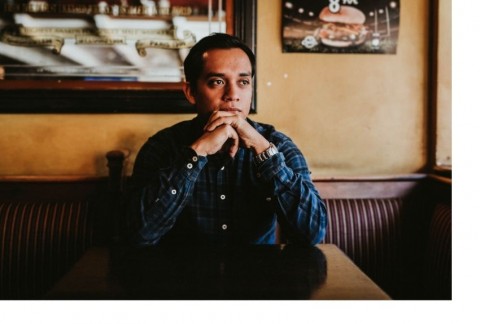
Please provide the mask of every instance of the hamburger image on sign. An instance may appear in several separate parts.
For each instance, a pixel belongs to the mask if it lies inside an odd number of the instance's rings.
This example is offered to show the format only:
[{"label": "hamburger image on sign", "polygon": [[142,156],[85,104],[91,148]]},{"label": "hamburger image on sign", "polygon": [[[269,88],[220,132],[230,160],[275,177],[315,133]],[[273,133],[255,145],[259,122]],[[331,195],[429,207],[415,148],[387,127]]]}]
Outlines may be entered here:
[{"label": "hamburger image on sign", "polygon": [[366,18],[363,12],[352,6],[341,6],[339,11],[335,13],[330,11],[328,7],[323,8],[319,14],[319,18],[322,23],[321,27],[317,28],[314,33],[314,37],[320,42],[325,45],[333,47],[345,47],[358,46],[365,42],[368,32],[368,28],[364,25]]}]

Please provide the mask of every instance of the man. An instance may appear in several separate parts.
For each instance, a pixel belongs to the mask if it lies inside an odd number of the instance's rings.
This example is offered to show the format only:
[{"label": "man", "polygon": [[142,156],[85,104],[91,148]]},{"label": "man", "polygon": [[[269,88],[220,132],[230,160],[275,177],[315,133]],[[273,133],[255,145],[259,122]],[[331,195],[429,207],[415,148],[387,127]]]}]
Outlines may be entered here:
[{"label": "man", "polygon": [[216,244],[275,244],[277,221],[287,241],[315,244],[323,239],[327,223],[326,208],[311,180],[305,159],[292,140],[269,125],[255,122],[247,118],[251,105],[255,67],[255,57],[251,50],[237,38],[224,34],[213,34],[200,40],[190,51],[184,62],[185,79],[184,92],[187,99],[196,108],[198,115],[192,120],[182,122],[160,131],[149,139],[138,153],[132,176],[133,186],[131,212],[136,244],[151,245],[166,243],[187,244],[211,243]]}]

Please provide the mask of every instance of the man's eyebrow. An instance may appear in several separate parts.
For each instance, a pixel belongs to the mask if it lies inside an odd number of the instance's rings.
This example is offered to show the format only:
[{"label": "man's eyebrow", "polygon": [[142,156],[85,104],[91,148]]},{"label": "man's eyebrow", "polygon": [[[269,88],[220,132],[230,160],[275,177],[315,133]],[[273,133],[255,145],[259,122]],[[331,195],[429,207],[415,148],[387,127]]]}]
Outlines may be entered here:
[{"label": "man's eyebrow", "polygon": [[[206,77],[208,78],[211,77],[223,77],[227,74],[223,73],[217,72],[209,72],[211,73],[207,73]],[[244,77],[248,77],[252,75],[252,73],[250,72],[243,72],[239,73],[239,76]]]},{"label": "man's eyebrow", "polygon": [[220,73],[210,72],[211,73],[207,73],[206,76],[207,78],[212,77],[222,77],[226,75],[224,73]]}]

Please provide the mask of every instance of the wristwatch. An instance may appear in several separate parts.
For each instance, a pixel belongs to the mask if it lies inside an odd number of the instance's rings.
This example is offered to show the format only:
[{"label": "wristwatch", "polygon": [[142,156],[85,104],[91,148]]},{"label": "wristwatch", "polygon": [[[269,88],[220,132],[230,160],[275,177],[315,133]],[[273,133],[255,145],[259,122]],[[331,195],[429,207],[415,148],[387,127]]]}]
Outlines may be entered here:
[{"label": "wristwatch", "polygon": [[258,164],[260,164],[264,162],[279,152],[275,145],[274,144],[270,142],[270,145],[266,150],[259,154],[255,156],[255,162]]}]

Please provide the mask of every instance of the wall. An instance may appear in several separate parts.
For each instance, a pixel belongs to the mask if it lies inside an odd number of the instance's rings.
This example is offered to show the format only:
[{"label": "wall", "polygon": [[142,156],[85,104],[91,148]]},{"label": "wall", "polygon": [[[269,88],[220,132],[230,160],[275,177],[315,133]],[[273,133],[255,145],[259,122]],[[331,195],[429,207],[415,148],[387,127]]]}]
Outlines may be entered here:
[{"label": "wall", "polygon": [[437,165],[444,167],[452,167],[452,89],[452,45],[452,0],[439,0],[439,7],[438,45],[438,53],[437,58],[438,62],[437,89],[437,132],[436,161]]},{"label": "wall", "polygon": [[[396,55],[282,54],[281,49],[281,1],[258,1],[258,111],[253,118],[259,121],[271,123],[294,139],[304,153],[315,176],[343,176],[400,174],[418,172],[426,164],[426,90],[427,24],[428,0],[415,1],[401,1],[400,39]],[[193,115],[112,114],[108,115],[8,115],[0,115],[0,175],[105,175],[107,171],[103,154],[110,149],[125,149],[131,151],[128,167],[129,172],[137,151],[147,137],[162,128]]]}]

